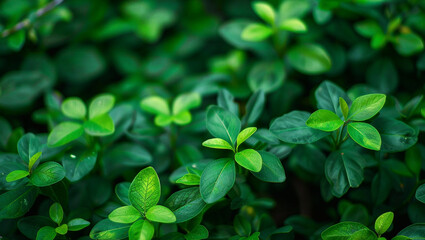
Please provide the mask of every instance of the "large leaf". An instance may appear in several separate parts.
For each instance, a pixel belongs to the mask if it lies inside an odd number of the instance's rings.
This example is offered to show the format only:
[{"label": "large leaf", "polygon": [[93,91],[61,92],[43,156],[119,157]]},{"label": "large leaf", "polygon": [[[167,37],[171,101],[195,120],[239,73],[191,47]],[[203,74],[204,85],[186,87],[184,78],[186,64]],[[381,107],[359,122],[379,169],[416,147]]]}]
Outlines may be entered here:
[{"label": "large leaf", "polygon": [[401,121],[397,120],[393,118],[384,117],[380,117],[376,119],[372,123],[380,133],[382,139],[382,143],[381,150],[385,152],[399,152],[404,151],[408,149],[413,146],[417,142],[418,138],[418,131],[417,131],[405,123]]},{"label": "large leaf", "polygon": [[161,188],[158,176],[155,170],[151,167],[147,167],[139,172],[134,179],[131,184],[129,190],[129,199],[132,205],[144,216],[149,208],[157,204],[160,198]]},{"label": "large leaf", "polygon": [[62,163],[66,174],[66,178],[72,182],[78,181],[90,172],[94,168],[96,161],[97,157],[97,153],[94,151],[88,151],[78,150],[76,151],[69,152],[62,157]]},{"label": "large leaf", "polygon": [[273,121],[270,127],[270,131],[275,134],[281,140],[285,142],[297,144],[304,144],[311,143],[315,142],[328,135],[329,133],[308,127],[306,123],[310,115],[308,112],[298,111],[293,111],[278,118]]},{"label": "large leaf", "polygon": [[302,73],[306,74],[311,75],[321,74],[330,70],[331,66],[332,66],[330,57],[327,53],[321,46],[313,44],[301,44],[290,48],[287,54],[289,62],[294,68]]},{"label": "large leaf", "polygon": [[20,217],[27,213],[30,209],[34,203],[36,199],[38,193],[37,188],[31,187],[22,187],[15,190],[9,191],[0,195],[0,219],[11,219]]},{"label": "large leaf", "polygon": [[99,222],[94,226],[90,232],[90,238],[94,239],[105,240],[115,240],[124,239],[128,237],[128,232],[130,228],[130,224],[115,223],[108,219],[104,219]]},{"label": "large leaf", "polygon": [[52,147],[56,147],[64,145],[78,138],[83,134],[84,130],[83,126],[81,124],[72,122],[63,122],[54,127],[50,134],[49,134],[47,142],[48,146]]},{"label": "large leaf", "polygon": [[365,148],[377,151],[379,151],[381,147],[381,138],[379,132],[371,125],[367,123],[359,122],[348,123],[347,129],[348,133],[353,140],[360,145]]},{"label": "large leaf", "polygon": [[208,107],[206,119],[206,126],[209,132],[215,137],[220,138],[225,140],[233,146],[235,145],[237,137],[241,128],[241,123],[238,117],[229,111],[222,108],[216,106]]},{"label": "large leaf", "polygon": [[65,171],[63,167],[59,163],[55,162],[46,162],[37,167],[32,174],[30,178],[31,183],[39,187],[43,187],[47,186],[52,185],[62,180],[65,176]]},{"label": "large leaf", "polygon": [[179,223],[187,221],[197,216],[203,210],[206,205],[202,198],[198,187],[191,187],[193,188],[188,188],[178,191],[174,193],[166,200],[165,205],[173,211],[176,217],[176,223]]},{"label": "large leaf", "polygon": [[209,163],[202,173],[200,184],[200,189],[201,195],[205,202],[209,203],[213,203],[226,195],[229,190],[233,187],[235,180],[236,175],[235,164],[233,159],[225,158],[227,159],[223,159],[215,160]]},{"label": "large leaf", "polygon": [[280,160],[274,154],[264,151],[259,151],[260,156],[261,154],[262,162],[262,166],[261,171],[252,173],[254,176],[263,181],[270,182],[275,182],[277,183],[286,181],[286,177],[284,169]]},{"label": "large leaf", "polygon": [[23,160],[28,164],[30,163],[30,159],[36,154],[40,152],[41,152],[42,148],[41,142],[39,140],[35,135],[31,133],[27,133],[19,139],[17,147],[18,153],[22,159]]},{"label": "large leaf", "polygon": [[382,108],[384,105],[386,100],[386,96],[383,94],[367,94],[369,95],[364,95],[359,97],[354,100],[349,110],[348,117],[349,120],[358,121],[364,121],[369,119],[376,115]]},{"label": "large leaf", "polygon": [[362,224],[355,222],[341,222],[330,227],[323,231],[321,235],[323,240],[350,240],[348,239],[358,240],[362,239],[363,240],[373,240],[377,239],[376,235],[369,229],[365,226]]},{"label": "large leaf", "polygon": [[329,110],[335,113],[340,117],[342,117],[342,115],[341,111],[339,107],[339,97],[343,98],[347,103],[351,102],[345,91],[335,84],[329,81],[323,81],[316,90],[315,92],[315,96],[317,103],[317,107],[320,109],[324,109]]}]

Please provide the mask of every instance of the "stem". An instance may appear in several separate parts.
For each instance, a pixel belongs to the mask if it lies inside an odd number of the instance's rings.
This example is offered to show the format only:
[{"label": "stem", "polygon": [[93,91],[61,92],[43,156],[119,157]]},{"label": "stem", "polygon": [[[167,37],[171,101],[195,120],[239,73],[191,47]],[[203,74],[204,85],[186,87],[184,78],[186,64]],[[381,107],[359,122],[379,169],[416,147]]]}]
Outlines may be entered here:
[{"label": "stem", "polygon": [[5,30],[1,33],[1,37],[5,38],[6,37],[20,30],[28,27],[38,18],[44,15],[52,10],[63,2],[65,0],[54,0],[42,8],[38,9],[35,13],[34,16],[31,16],[19,22],[11,28]]}]

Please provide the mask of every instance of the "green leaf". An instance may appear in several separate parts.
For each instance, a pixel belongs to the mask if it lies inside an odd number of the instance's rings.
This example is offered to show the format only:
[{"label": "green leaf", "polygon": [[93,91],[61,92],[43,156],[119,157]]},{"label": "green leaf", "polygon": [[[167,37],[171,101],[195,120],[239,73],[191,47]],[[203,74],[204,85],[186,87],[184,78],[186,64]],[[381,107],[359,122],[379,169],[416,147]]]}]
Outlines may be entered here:
[{"label": "green leaf", "polygon": [[376,115],[383,107],[385,103],[386,99],[386,98],[385,94],[367,94],[369,95],[364,95],[359,97],[354,100],[349,110],[348,116],[348,120],[357,121],[364,121],[369,119]]},{"label": "green leaf", "polygon": [[246,114],[243,116],[242,121],[243,125],[250,125],[256,122],[260,116],[263,111],[265,104],[265,93],[263,90],[259,90],[254,93],[249,99],[246,106]]},{"label": "green leaf", "polygon": [[253,92],[259,91],[263,91],[267,93],[277,90],[284,83],[286,76],[285,67],[282,61],[262,61],[257,63],[253,66],[249,72],[248,77],[248,84],[250,88]]},{"label": "green leaf", "polygon": [[115,240],[127,238],[129,234],[130,225],[126,224],[118,223],[113,222],[108,219],[105,219],[100,221],[94,226],[90,232],[90,238],[98,240],[108,240],[117,239]]},{"label": "green leaf", "polygon": [[174,100],[173,105],[173,115],[176,115],[182,112],[190,110],[190,109],[198,107],[201,103],[202,99],[201,100],[201,95],[198,93],[184,93],[186,94],[181,94]]},{"label": "green leaf", "polygon": [[42,147],[41,143],[37,137],[32,133],[27,133],[19,139],[17,147],[18,153],[19,155],[25,163],[29,164],[31,157],[38,153],[42,151]]},{"label": "green leaf", "polygon": [[154,234],[154,227],[149,221],[143,220],[138,220],[138,221],[132,224],[129,230],[128,234],[129,240],[150,240],[153,238]]},{"label": "green leaf", "polygon": [[190,231],[190,232],[185,235],[185,238],[188,240],[193,240],[208,239],[209,235],[209,233],[206,227],[202,225],[199,225],[197,226],[191,230]]},{"label": "green leaf", "polygon": [[326,136],[330,133],[308,127],[306,123],[310,115],[308,112],[298,111],[293,111],[278,118],[273,121],[270,127],[270,131],[275,134],[281,140],[285,142],[297,144],[303,144],[312,143],[317,141]]},{"label": "green leaf", "polygon": [[238,149],[238,147],[255,133],[257,129],[256,127],[249,127],[247,128],[246,128],[239,133],[237,137],[237,145],[236,149]]},{"label": "green leaf", "polygon": [[424,49],[424,45],[423,41],[420,36],[414,33],[404,33],[406,34],[401,34],[395,38],[395,43],[394,41],[395,48],[399,54],[400,54],[404,56],[409,56],[420,52]]},{"label": "green leaf", "polygon": [[376,34],[380,33],[382,34],[383,32],[381,28],[377,22],[372,20],[364,20],[366,21],[359,22],[354,25],[355,30],[362,36],[367,38],[371,38],[372,37]]},{"label": "green leaf", "polygon": [[347,125],[347,129],[348,133],[353,140],[361,146],[365,148],[377,151],[379,151],[381,147],[381,138],[379,132],[371,125],[367,123],[357,122],[353,122],[355,123],[350,123]]},{"label": "green leaf", "polygon": [[63,219],[63,215],[64,213],[62,207],[59,203],[55,203],[51,205],[49,211],[49,215],[52,220],[59,225],[60,225]]},{"label": "green leaf", "polygon": [[341,150],[330,153],[332,154],[326,159],[325,166],[325,174],[328,181],[332,187],[332,192],[336,197],[340,197],[346,193],[350,187],[355,188],[359,186],[363,181],[364,177],[363,173],[363,169],[365,165],[365,161],[363,157],[355,150],[350,149],[348,150]]},{"label": "green leaf", "polygon": [[115,103],[115,98],[113,95],[109,94],[103,94],[96,96],[91,102],[89,106],[89,118],[90,120],[98,117],[99,116],[107,114],[113,107]]},{"label": "green leaf", "polygon": [[39,152],[35,154],[30,158],[28,166],[29,171],[31,171],[34,165],[41,156],[42,154],[42,152]]},{"label": "green leaf", "polygon": [[369,229],[365,226],[362,224],[354,222],[342,222],[328,228],[322,232],[321,236],[323,240],[350,240],[348,239],[357,240],[373,240],[377,239],[376,235]]},{"label": "green leaf", "polygon": [[110,135],[114,133],[115,129],[114,123],[111,117],[106,113],[107,114],[99,115],[95,116],[97,117],[92,118],[84,123],[84,128],[87,134],[91,135],[92,136],[105,136]]},{"label": "green leaf", "polygon": [[27,177],[29,174],[29,172],[25,170],[17,170],[10,172],[6,177],[6,181],[9,182],[17,181],[18,180]]},{"label": "green leaf", "polygon": [[53,128],[48,137],[47,144],[50,147],[58,147],[66,144],[78,138],[83,134],[84,130],[83,126],[80,124],[72,122],[62,122]]},{"label": "green leaf", "polygon": [[425,204],[425,184],[423,184],[419,186],[416,191],[415,196],[417,200]]},{"label": "green leaf", "polygon": [[[174,117],[173,116],[165,115],[157,115],[154,120],[155,124],[156,125],[161,127],[166,126],[172,123],[174,119]],[[190,120],[189,121],[190,123]]]},{"label": "green leaf", "polygon": [[424,239],[425,237],[425,224],[423,223],[417,223],[409,226],[400,231],[397,235],[397,237],[400,236],[404,236],[409,238],[405,239],[407,238],[402,238],[400,239],[407,240],[417,240]]},{"label": "green leaf", "polygon": [[349,108],[347,102],[341,97],[339,97],[339,99],[340,109],[343,115],[344,119],[347,119],[348,115]]},{"label": "green leaf", "polygon": [[265,2],[254,2],[252,5],[253,9],[258,16],[271,25],[274,25],[275,19],[275,12],[273,8],[269,3]]},{"label": "green leaf", "polygon": [[306,125],[312,128],[321,130],[329,132],[334,131],[341,127],[344,123],[336,114],[328,110],[322,109],[321,109],[312,113],[306,122]]},{"label": "green leaf", "polygon": [[247,149],[242,151],[235,154],[235,159],[238,164],[243,167],[253,172],[258,172],[261,170],[262,166],[262,159],[260,154],[256,151],[252,149]]},{"label": "green leaf", "polygon": [[175,123],[181,125],[185,125],[190,123],[192,119],[192,116],[190,112],[188,111],[183,111],[173,116],[172,119]]},{"label": "green leaf", "polygon": [[206,203],[213,203],[217,201],[226,195],[228,191],[232,188],[235,182],[236,173],[234,159],[224,158],[226,159],[221,159],[215,160],[208,164],[202,173],[201,177],[200,186],[200,191],[202,197]]},{"label": "green leaf", "polygon": [[31,187],[22,187],[17,189],[6,192],[0,195],[0,219],[9,219],[18,218],[26,214],[30,209],[34,203],[36,199],[38,193],[37,188]]},{"label": "green leaf", "polygon": [[297,33],[302,33],[307,32],[307,27],[305,23],[302,20],[295,18],[291,19],[287,19],[281,22],[279,26],[280,30],[284,30]]},{"label": "green leaf", "polygon": [[238,116],[239,114],[239,106],[237,102],[235,102],[235,97],[231,94],[233,93],[229,92],[225,87],[218,92],[217,101],[218,106],[230,111],[231,112],[234,114]]},{"label": "green leaf", "polygon": [[65,154],[62,158],[62,163],[66,174],[66,178],[72,182],[75,182],[81,179],[85,176],[94,168],[97,158],[97,153],[93,151],[88,151],[78,150],[71,153]]},{"label": "green leaf", "polygon": [[12,49],[12,50],[17,51],[21,50],[25,42],[26,37],[25,32],[25,30],[21,30],[14,33],[10,36],[7,39],[8,46]]},{"label": "green leaf", "polygon": [[246,237],[250,235],[252,229],[251,224],[245,217],[240,215],[236,215],[233,221],[234,228],[236,233],[240,236],[244,236]]},{"label": "green leaf", "polygon": [[347,103],[351,103],[350,99],[349,98],[345,92],[340,87],[329,81],[323,81],[316,90],[315,92],[315,96],[317,103],[317,108],[320,109],[326,109],[331,111],[335,113],[340,117],[344,116],[343,115],[340,109],[339,104],[340,104],[339,99],[340,97],[344,99]]},{"label": "green leaf", "polygon": [[134,179],[131,184],[129,190],[129,198],[132,205],[144,216],[149,208],[156,205],[160,199],[161,189],[160,182],[157,174],[155,170],[151,167],[147,167],[139,172]]},{"label": "green leaf", "polygon": [[295,18],[301,18],[305,16],[310,10],[311,8],[311,4],[309,1],[303,0],[285,0],[287,1],[282,1],[279,7],[279,12],[278,12],[280,21],[281,20]]},{"label": "green leaf", "polygon": [[17,224],[19,231],[26,237],[30,239],[36,239],[37,233],[41,228],[47,226],[54,227],[57,225],[56,224],[52,222],[50,218],[43,216],[36,216],[38,215],[34,216],[24,217],[19,220]]},{"label": "green leaf", "polygon": [[240,131],[241,123],[238,117],[229,111],[219,107],[215,106],[208,107],[206,118],[206,126],[208,130],[214,137],[223,139],[229,143],[233,146],[235,145],[237,137]]},{"label": "green leaf", "polygon": [[393,221],[394,217],[394,213],[392,212],[386,212],[378,217],[375,222],[375,230],[378,235],[381,235],[387,231],[391,225]]},{"label": "green leaf", "polygon": [[234,151],[233,147],[226,141],[220,138],[212,138],[207,140],[202,143],[202,146],[211,148],[220,149],[228,149]]},{"label": "green leaf", "polygon": [[243,40],[255,42],[259,42],[264,40],[271,36],[273,33],[273,29],[263,24],[255,23],[253,23],[248,25],[248,26],[244,28],[241,34],[241,37]]},{"label": "green leaf", "polygon": [[200,191],[198,187],[191,187],[193,188],[188,188],[178,191],[174,193],[166,200],[164,205],[171,209],[176,217],[176,223],[181,223],[189,220],[197,216],[205,208],[206,204],[203,200],[201,196]]},{"label": "green leaf", "polygon": [[150,113],[157,115],[161,114],[164,115],[170,115],[170,111],[169,106],[166,100],[158,96],[153,96],[143,99],[140,104],[140,105],[142,109]]},{"label": "green leaf", "polygon": [[157,205],[150,208],[149,209],[146,214],[146,218],[151,221],[155,222],[166,223],[172,223],[176,221],[176,217],[172,211],[168,208],[160,205]]},{"label": "green leaf", "polygon": [[252,172],[253,175],[257,178],[263,181],[268,182],[273,182],[278,183],[283,182],[287,179],[286,178],[285,172],[281,162],[278,157],[277,158],[274,154],[264,151],[259,151],[260,156],[261,154],[262,162],[262,166],[261,171],[257,172]]},{"label": "green leaf", "polygon": [[65,99],[61,105],[61,110],[64,115],[70,118],[77,119],[84,119],[86,116],[86,107],[84,103],[80,98],[76,97],[73,97]]},{"label": "green leaf", "polygon": [[386,35],[382,33],[376,33],[372,38],[370,45],[373,49],[380,49],[384,47],[387,43],[387,35]]},{"label": "green leaf", "polygon": [[68,228],[67,224],[63,224],[60,226],[55,228],[56,233],[61,234],[59,235],[64,235],[68,232]]},{"label": "green leaf", "polygon": [[331,59],[325,50],[321,46],[314,44],[299,44],[289,49],[287,54],[289,62],[295,69],[302,73],[309,75],[315,75],[324,73],[330,70],[331,66]]},{"label": "green leaf", "polygon": [[367,68],[366,77],[367,84],[381,92],[385,93],[389,93],[393,91],[397,88],[398,82],[398,76],[397,69],[393,62],[387,58],[383,58],[377,60]]},{"label": "green leaf", "polygon": [[190,185],[199,185],[200,183],[200,176],[199,176],[195,174],[185,174],[185,175],[176,180],[176,183],[192,186]]},{"label": "green leaf", "polygon": [[67,225],[68,225],[68,230],[71,231],[78,231],[83,229],[90,225],[90,222],[87,221],[81,218],[77,218],[70,220]]},{"label": "green leaf", "polygon": [[399,152],[404,151],[408,149],[413,146],[417,142],[418,138],[418,132],[407,124],[401,121],[397,120],[393,118],[383,117],[379,117],[373,121],[373,124],[380,134],[382,141],[381,151],[388,152]]},{"label": "green leaf", "polygon": [[56,233],[55,228],[49,226],[45,226],[38,230],[36,238],[36,240],[52,240],[56,237]]},{"label": "green leaf", "polygon": [[131,205],[131,203],[129,199],[129,192],[130,184],[132,183],[127,182],[123,182],[118,184],[117,184],[115,188],[115,192],[117,196],[121,201],[123,203],[127,205]]},{"label": "green leaf", "polygon": [[109,220],[119,223],[132,223],[139,219],[141,216],[141,215],[137,209],[130,205],[131,206],[126,206],[120,207],[112,211],[108,216]]},{"label": "green leaf", "polygon": [[30,178],[31,183],[39,187],[43,187],[47,186],[52,185],[62,180],[65,176],[65,171],[61,165],[59,163],[55,162],[46,162],[37,167],[32,174]]}]

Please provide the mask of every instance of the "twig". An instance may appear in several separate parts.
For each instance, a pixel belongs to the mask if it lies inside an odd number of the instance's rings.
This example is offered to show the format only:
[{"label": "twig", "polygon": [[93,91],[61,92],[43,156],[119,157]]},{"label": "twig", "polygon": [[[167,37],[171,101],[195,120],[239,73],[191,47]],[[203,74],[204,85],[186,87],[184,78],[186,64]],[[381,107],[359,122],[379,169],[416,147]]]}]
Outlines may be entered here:
[{"label": "twig", "polygon": [[52,10],[64,1],[65,0],[54,0],[42,8],[39,9],[35,12],[34,17],[28,18],[25,19],[13,26],[12,28],[4,30],[1,34],[1,37],[5,38],[6,37],[22,29],[26,28],[31,25],[31,24],[35,19],[40,17]]}]

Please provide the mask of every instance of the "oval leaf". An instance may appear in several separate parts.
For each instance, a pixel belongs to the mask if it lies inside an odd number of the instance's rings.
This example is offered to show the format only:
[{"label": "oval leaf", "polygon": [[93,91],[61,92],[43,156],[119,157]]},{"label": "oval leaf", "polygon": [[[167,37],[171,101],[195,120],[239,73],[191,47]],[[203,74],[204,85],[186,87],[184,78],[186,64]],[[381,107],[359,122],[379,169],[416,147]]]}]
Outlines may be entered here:
[{"label": "oval leaf", "polygon": [[223,159],[215,160],[208,164],[202,173],[201,177],[200,186],[201,195],[205,202],[210,203],[215,202],[226,195],[229,190],[233,187],[235,181],[236,173],[234,160],[229,158]]}]

